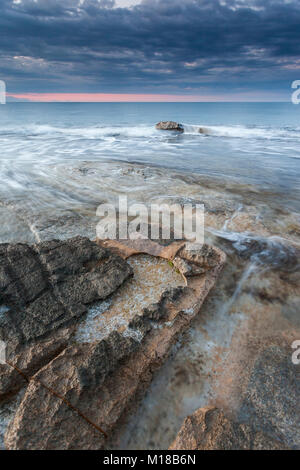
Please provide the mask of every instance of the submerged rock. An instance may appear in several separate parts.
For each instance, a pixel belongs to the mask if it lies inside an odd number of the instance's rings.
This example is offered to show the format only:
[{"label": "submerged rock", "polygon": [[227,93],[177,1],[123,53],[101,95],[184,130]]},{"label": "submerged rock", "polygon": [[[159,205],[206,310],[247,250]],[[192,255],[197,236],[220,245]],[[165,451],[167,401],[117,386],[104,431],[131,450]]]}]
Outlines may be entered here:
[{"label": "submerged rock", "polygon": [[291,447],[299,449],[300,447],[299,406],[300,384],[300,376],[299,365],[293,364],[291,356],[292,348],[284,348],[274,344],[259,353],[257,358],[251,371],[250,378],[243,396],[243,401],[238,414],[240,420],[250,420],[255,427],[285,442]]},{"label": "submerged rock", "polygon": [[184,132],[184,130],[183,125],[173,121],[162,121],[156,124],[156,129],[161,130],[175,131],[180,132]]},{"label": "submerged rock", "polygon": [[170,448],[172,450],[275,450],[286,449],[286,446],[262,432],[256,430],[248,424],[239,424],[228,419],[220,409],[212,407],[210,408],[203,408],[198,410],[192,415],[186,418],[174,442]]},{"label": "submerged rock", "polygon": [[[222,381],[217,384],[220,389],[226,388],[226,383],[239,381],[238,393],[233,387],[230,397],[226,394],[215,398],[219,408],[226,410],[226,416],[221,410],[214,407],[199,408],[193,415],[186,418],[171,448],[176,449],[202,450],[245,449],[299,449],[300,438],[298,400],[300,389],[300,378],[298,366],[291,361],[291,348],[278,345],[279,337],[264,337],[265,346],[256,338],[251,347],[254,357],[247,356],[248,364],[244,364],[243,352],[239,358],[241,370],[230,369],[226,363],[227,371]],[[232,408],[232,399],[235,404]]]},{"label": "submerged rock", "polygon": [[198,132],[201,134],[208,135],[210,134],[210,130],[206,128],[200,127],[199,126]]}]

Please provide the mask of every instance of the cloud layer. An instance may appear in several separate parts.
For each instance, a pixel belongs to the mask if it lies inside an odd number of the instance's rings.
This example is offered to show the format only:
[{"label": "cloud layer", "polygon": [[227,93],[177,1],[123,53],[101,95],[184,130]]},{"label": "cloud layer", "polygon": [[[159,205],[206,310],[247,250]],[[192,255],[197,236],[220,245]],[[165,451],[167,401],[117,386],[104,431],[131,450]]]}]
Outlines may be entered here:
[{"label": "cloud layer", "polygon": [[5,80],[9,91],[17,93],[32,92],[44,92],[140,93],[202,95],[223,95],[227,93],[252,97],[281,98],[288,97],[291,81],[300,77],[300,43],[299,39],[300,3],[296,0],[141,0],[79,0],[2,0],[0,22],[1,40],[0,79]]}]

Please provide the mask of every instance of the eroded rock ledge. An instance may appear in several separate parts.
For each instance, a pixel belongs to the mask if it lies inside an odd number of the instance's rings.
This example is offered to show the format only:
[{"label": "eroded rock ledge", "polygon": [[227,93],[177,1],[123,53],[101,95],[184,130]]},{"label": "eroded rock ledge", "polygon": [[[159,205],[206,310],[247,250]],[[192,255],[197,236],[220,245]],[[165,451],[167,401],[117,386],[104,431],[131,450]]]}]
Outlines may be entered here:
[{"label": "eroded rock ledge", "polygon": [[[169,284],[154,303],[147,297],[147,305],[139,300],[147,295],[139,290],[136,301],[140,306],[140,312],[132,307],[123,309],[127,291],[133,296],[135,287],[144,282],[145,289],[158,290],[151,278],[146,282],[138,276],[153,275],[153,268],[139,271],[131,260],[128,248],[121,244],[114,252],[85,238],[79,237],[71,240],[46,242],[30,247],[26,245],[1,245],[0,280],[2,313],[0,319],[0,337],[8,342],[8,364],[1,366],[1,391],[3,399],[15,393],[21,386],[26,387],[25,393],[6,432],[5,443],[8,449],[103,449],[118,433],[119,424],[132,409],[134,403],[147,388],[154,372],[163,362],[179,335],[197,314],[204,300],[215,281],[225,261],[225,254],[216,248],[204,246],[192,255],[179,243],[173,250],[169,247],[157,250],[167,259],[160,268],[172,271]],[[94,320],[105,318],[105,327],[100,336],[92,334],[89,340],[77,333],[82,326],[96,329]],[[148,253],[147,263],[153,264],[153,242],[149,241],[150,249],[144,241],[143,248],[131,246],[132,251],[137,258],[141,252]],[[100,303],[109,296],[112,305]],[[125,282],[120,292],[113,294]],[[106,331],[107,323],[114,326]],[[129,258],[129,264],[122,258]]]}]

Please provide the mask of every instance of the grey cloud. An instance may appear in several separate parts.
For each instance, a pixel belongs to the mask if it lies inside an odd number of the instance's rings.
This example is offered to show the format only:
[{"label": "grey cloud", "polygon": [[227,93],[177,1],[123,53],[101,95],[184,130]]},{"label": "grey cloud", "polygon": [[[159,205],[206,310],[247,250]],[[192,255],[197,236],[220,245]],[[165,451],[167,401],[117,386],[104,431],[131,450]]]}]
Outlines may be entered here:
[{"label": "grey cloud", "polygon": [[0,77],[7,80],[9,87],[15,91],[44,91],[171,92],[180,93],[184,90],[200,90],[204,87],[219,89],[238,86],[243,89],[264,89],[274,85],[274,76],[278,89],[286,87],[290,80],[296,78],[300,54],[299,28],[300,20],[300,7],[298,1],[260,0],[247,1],[235,0],[143,0],[140,5],[129,8],[116,8],[115,2],[110,0],[63,0],[23,0],[19,3],[3,0],[0,21],[1,38]]}]

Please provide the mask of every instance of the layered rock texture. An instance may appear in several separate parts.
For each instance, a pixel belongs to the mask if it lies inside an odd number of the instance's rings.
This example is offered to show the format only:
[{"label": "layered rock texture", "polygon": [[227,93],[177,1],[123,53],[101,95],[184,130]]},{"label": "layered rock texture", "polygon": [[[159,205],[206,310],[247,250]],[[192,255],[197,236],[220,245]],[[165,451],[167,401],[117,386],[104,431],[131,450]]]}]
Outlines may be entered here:
[{"label": "layered rock texture", "polygon": [[[51,241],[30,246],[23,244],[8,244],[0,245],[0,307],[2,311],[0,318],[0,339],[7,343],[7,361],[12,363],[26,374],[30,376],[66,347],[75,325],[86,312],[89,304],[107,297],[123,283],[132,273],[130,266],[119,257],[93,243],[87,238],[78,237],[65,241]],[[24,382],[24,378],[15,370],[4,365],[0,365],[0,399],[18,390]]]},{"label": "layered rock texture", "polygon": [[82,236],[65,241],[44,242],[32,246],[7,244],[1,246],[0,283],[1,295],[0,338],[8,343],[7,362],[1,366],[1,403],[12,401],[19,390],[21,394],[13,407],[13,413],[5,435],[5,446],[9,449],[99,449],[109,447],[117,438],[120,427],[150,383],[154,372],[167,357],[173,344],[197,314],[205,298],[212,287],[225,261],[225,255],[221,250],[204,245],[202,249],[192,253],[186,250],[182,242],[159,248],[154,242],[143,242],[142,250],[139,241],[129,247],[115,241],[114,252],[101,242],[97,244]]}]

